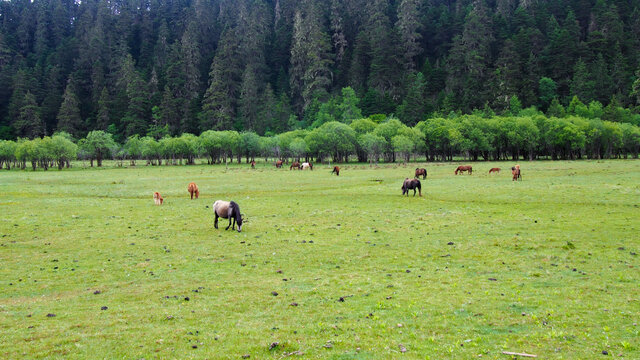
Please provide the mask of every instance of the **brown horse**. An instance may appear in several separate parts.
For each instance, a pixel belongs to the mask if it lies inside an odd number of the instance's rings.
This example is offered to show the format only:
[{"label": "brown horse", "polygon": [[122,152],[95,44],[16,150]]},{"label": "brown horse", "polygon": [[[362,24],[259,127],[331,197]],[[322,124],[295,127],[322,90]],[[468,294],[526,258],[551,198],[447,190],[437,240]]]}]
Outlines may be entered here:
[{"label": "brown horse", "polygon": [[417,178],[422,175],[423,176],[423,180],[426,179],[427,175],[427,170],[424,168],[416,168],[414,178]]},{"label": "brown horse", "polygon": [[276,160],[275,167],[278,168],[282,168],[283,164],[283,161],[282,160],[278,160],[277,162]]},{"label": "brown horse", "polygon": [[499,168],[492,168],[489,170],[489,174],[494,173],[498,173],[502,170]]},{"label": "brown horse", "polygon": [[470,176],[472,173],[472,166],[468,165],[464,165],[466,166],[458,166],[456,170],[455,169],[455,174],[457,175],[459,171],[462,175],[462,172],[467,171]]},{"label": "brown horse", "polygon": [[163,199],[159,192],[155,192],[153,193],[153,197],[155,204],[156,205],[162,205],[163,203]]},{"label": "brown horse", "polygon": [[413,179],[405,178],[405,179],[401,188],[403,192],[402,195],[407,195],[407,197],[409,193],[409,189],[414,191],[414,196],[413,194],[414,197],[416,193],[416,189],[418,190],[419,194],[419,196],[422,196],[421,191],[421,184],[419,180],[417,179]]},{"label": "brown horse", "polygon": [[301,164],[299,162],[295,161],[295,163],[294,161],[290,167],[290,170],[294,168],[298,169],[299,171],[301,168]]},{"label": "brown horse", "polygon": [[512,169],[512,181],[515,181],[522,180],[521,177],[520,165],[516,165],[510,169]]},{"label": "brown horse", "polygon": [[194,182],[192,182],[188,184],[188,192],[190,193],[191,199],[193,199],[195,194],[195,198],[198,199],[199,195],[199,190],[197,186]]},{"label": "brown horse", "polygon": [[334,166],[332,173],[331,171],[332,175],[334,173],[338,176],[339,176],[340,168],[338,166]]},{"label": "brown horse", "polygon": [[252,169],[256,168],[255,167],[255,163],[256,164],[254,160],[253,159],[250,163]]}]

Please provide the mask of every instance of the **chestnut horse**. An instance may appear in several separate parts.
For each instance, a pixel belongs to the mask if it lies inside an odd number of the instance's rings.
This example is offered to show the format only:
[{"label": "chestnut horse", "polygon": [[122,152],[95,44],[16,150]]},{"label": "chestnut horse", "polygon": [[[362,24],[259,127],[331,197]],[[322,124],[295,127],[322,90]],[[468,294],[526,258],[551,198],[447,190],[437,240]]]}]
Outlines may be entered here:
[{"label": "chestnut horse", "polygon": [[163,203],[163,199],[159,192],[154,192],[153,195],[153,197],[155,205],[162,205]]},{"label": "chestnut horse", "polygon": [[455,169],[455,174],[457,175],[459,171],[462,175],[462,172],[467,171],[470,176],[472,173],[472,166],[468,165],[465,166],[458,166],[456,170]]},{"label": "chestnut horse", "polygon": [[276,160],[275,167],[278,168],[282,168],[283,164],[283,161],[282,160],[278,160],[277,162]]},{"label": "chestnut horse", "polygon": [[419,180],[417,179],[413,179],[405,178],[405,179],[401,188],[403,192],[402,195],[407,195],[407,197],[409,193],[409,189],[414,191],[414,196],[413,194],[414,197],[416,193],[416,189],[418,190],[419,194],[419,196],[422,196],[421,191],[421,184]]},{"label": "chestnut horse", "polygon": [[239,205],[233,201],[229,201],[218,200],[213,203],[213,210],[215,215],[214,226],[218,230],[218,218],[221,217],[229,220],[229,225],[224,229],[227,230],[230,228],[235,229],[235,225],[237,222],[238,228],[237,232],[241,232],[242,225],[243,219],[240,212]]},{"label": "chestnut horse", "polygon": [[334,166],[332,173],[331,171],[332,175],[334,173],[338,176],[339,176],[340,168],[338,166]]},{"label": "chestnut horse", "polygon": [[312,163],[308,162],[305,162],[300,165],[300,170],[304,170],[308,169],[313,170],[313,166]]},{"label": "chestnut horse", "polygon": [[199,190],[197,186],[194,182],[192,182],[188,184],[188,191],[190,194],[192,201],[194,197],[195,194],[195,198],[198,199],[199,195]]},{"label": "chestnut horse", "polygon": [[255,168],[255,164],[256,164],[254,160],[253,160],[249,163],[251,164],[251,168],[254,169]]},{"label": "chestnut horse", "polygon": [[299,162],[295,161],[295,163],[294,161],[290,167],[290,170],[294,168],[298,169],[299,171],[301,168],[301,166]]},{"label": "chestnut horse", "polygon": [[502,170],[499,168],[492,168],[489,170],[489,174],[494,173],[498,173]]},{"label": "chestnut horse", "polygon": [[512,181],[515,181],[522,180],[521,177],[520,166],[518,165],[516,165],[510,169],[512,169]]},{"label": "chestnut horse", "polygon": [[426,179],[427,175],[427,170],[424,168],[416,168],[414,178],[418,178],[421,174],[423,176],[423,180]]}]

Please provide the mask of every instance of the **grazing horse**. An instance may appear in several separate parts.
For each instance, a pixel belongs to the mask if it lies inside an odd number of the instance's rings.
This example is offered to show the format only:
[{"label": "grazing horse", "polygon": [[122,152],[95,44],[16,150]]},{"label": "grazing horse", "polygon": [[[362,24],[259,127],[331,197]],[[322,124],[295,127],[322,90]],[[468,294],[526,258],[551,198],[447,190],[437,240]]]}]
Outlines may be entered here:
[{"label": "grazing horse", "polygon": [[162,205],[163,203],[163,199],[159,192],[154,192],[153,195],[153,197],[155,205]]},{"label": "grazing horse", "polygon": [[197,186],[194,182],[192,182],[188,184],[188,191],[190,194],[192,201],[194,197],[195,194],[195,198],[198,199],[199,195],[199,190]]},{"label": "grazing horse", "polygon": [[512,176],[512,181],[515,181],[522,180],[521,177],[520,167],[519,165],[515,165],[515,166],[511,168],[513,177]]},{"label": "grazing horse", "polygon": [[424,168],[416,168],[414,178],[418,178],[421,174],[423,176],[423,180],[426,179],[427,175],[427,170]]},{"label": "grazing horse", "polygon": [[502,170],[499,168],[492,168],[489,170],[489,174],[494,173],[498,173]]},{"label": "grazing horse", "polygon": [[402,195],[407,195],[407,197],[409,193],[409,189],[414,191],[414,196],[413,194],[414,197],[416,193],[416,189],[418,190],[419,194],[419,196],[422,196],[421,191],[421,184],[419,180],[417,179],[413,179],[405,178],[405,179],[401,188],[403,192]]},{"label": "grazing horse", "polygon": [[300,170],[304,170],[308,169],[313,170],[313,166],[312,163],[308,162],[305,162],[300,165]]},{"label": "grazing horse", "polygon": [[218,200],[213,203],[213,210],[215,215],[214,226],[218,230],[218,218],[221,217],[229,220],[229,225],[224,229],[227,230],[231,227],[233,231],[235,229],[235,225],[237,222],[238,228],[237,232],[241,232],[242,222],[243,224],[243,219],[240,212],[239,205],[233,201],[228,201]]},{"label": "grazing horse", "polygon": [[468,171],[468,174],[471,175],[472,173],[472,166],[468,165],[464,165],[466,166],[458,166],[454,173],[457,175],[459,171],[461,175],[463,171]]},{"label": "grazing horse", "polygon": [[249,163],[251,164],[251,168],[254,169],[255,168],[255,164],[256,164],[254,160],[253,160]]},{"label": "grazing horse", "polygon": [[283,164],[283,161],[282,160],[278,160],[277,162],[276,160],[275,167],[278,168],[282,168]]},{"label": "grazing horse", "polygon": [[338,176],[339,176],[340,168],[338,166],[334,166],[334,167],[331,173],[333,174],[334,173]]},{"label": "grazing horse", "polygon": [[295,163],[294,161],[290,167],[290,170],[294,168],[298,169],[299,171],[301,168],[301,166],[299,162],[295,161]]}]

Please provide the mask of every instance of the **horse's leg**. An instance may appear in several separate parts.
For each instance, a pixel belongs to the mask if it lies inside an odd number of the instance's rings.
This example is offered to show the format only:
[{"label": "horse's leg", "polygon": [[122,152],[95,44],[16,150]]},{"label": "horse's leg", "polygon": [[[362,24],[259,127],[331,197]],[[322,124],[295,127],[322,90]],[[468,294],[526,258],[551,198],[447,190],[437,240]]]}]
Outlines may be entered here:
[{"label": "horse's leg", "polygon": [[215,217],[214,225],[215,229],[218,229],[218,221],[219,215],[218,217],[217,211],[216,213],[214,209]]},{"label": "horse's leg", "polygon": [[229,223],[227,227],[226,226],[225,230],[228,230],[231,225],[232,221],[232,217],[230,215],[229,217]]}]

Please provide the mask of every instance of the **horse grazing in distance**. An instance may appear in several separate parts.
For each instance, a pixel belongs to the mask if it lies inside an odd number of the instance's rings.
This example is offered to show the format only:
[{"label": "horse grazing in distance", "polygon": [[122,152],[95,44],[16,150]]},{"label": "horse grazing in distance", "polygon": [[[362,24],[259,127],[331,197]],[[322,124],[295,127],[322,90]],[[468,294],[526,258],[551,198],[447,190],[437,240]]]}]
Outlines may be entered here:
[{"label": "horse grazing in distance", "polygon": [[300,170],[304,170],[308,169],[313,170],[313,166],[312,163],[308,162],[305,162],[300,165]]},{"label": "horse grazing in distance", "polygon": [[502,170],[499,168],[492,168],[489,170],[489,174],[494,173],[498,173]]},{"label": "horse grazing in distance", "polygon": [[414,178],[417,178],[422,175],[423,176],[423,180],[426,179],[427,175],[427,170],[424,168],[416,168]]},{"label": "horse grazing in distance", "polygon": [[331,171],[332,175],[334,173],[338,176],[339,176],[340,168],[338,166],[334,166],[332,172]]},{"label": "horse grazing in distance", "polygon": [[255,164],[256,164],[254,160],[253,159],[250,163],[252,169],[255,169]]},{"label": "horse grazing in distance", "polygon": [[277,162],[276,160],[275,167],[278,168],[282,168],[283,164],[283,161],[282,160],[278,160]]},{"label": "horse grazing in distance", "polygon": [[470,176],[472,173],[472,166],[468,165],[464,165],[466,166],[458,166],[456,170],[455,169],[455,174],[457,175],[459,171],[462,175],[462,172],[467,171]]},{"label": "horse grazing in distance", "polygon": [[421,184],[419,180],[417,179],[413,179],[405,178],[405,179],[401,188],[403,192],[402,195],[407,195],[407,197],[409,193],[409,189],[414,191],[414,196],[413,194],[414,197],[416,193],[416,189],[418,190],[419,194],[419,196],[422,196],[421,191]]},{"label": "horse grazing in distance", "polygon": [[154,192],[153,195],[153,197],[155,205],[162,205],[163,203],[163,199],[159,192]]},{"label": "horse grazing in distance", "polygon": [[512,169],[512,181],[515,181],[522,180],[521,177],[520,165],[516,165],[510,169]]},{"label": "horse grazing in distance", "polygon": [[290,167],[290,170],[294,168],[298,169],[299,171],[301,168],[301,166],[299,162],[295,161],[295,163],[294,161]]},{"label": "horse grazing in distance", "polygon": [[193,199],[195,194],[195,198],[198,199],[199,195],[199,190],[197,186],[194,182],[192,182],[188,184],[188,192],[190,193],[191,199]]},{"label": "horse grazing in distance", "polygon": [[213,210],[215,215],[214,226],[218,230],[218,218],[221,217],[229,220],[229,224],[224,230],[228,230],[230,226],[234,231],[236,222],[238,226],[238,232],[241,232],[243,221],[240,211],[239,205],[233,201],[228,201],[218,200],[213,203]]}]

